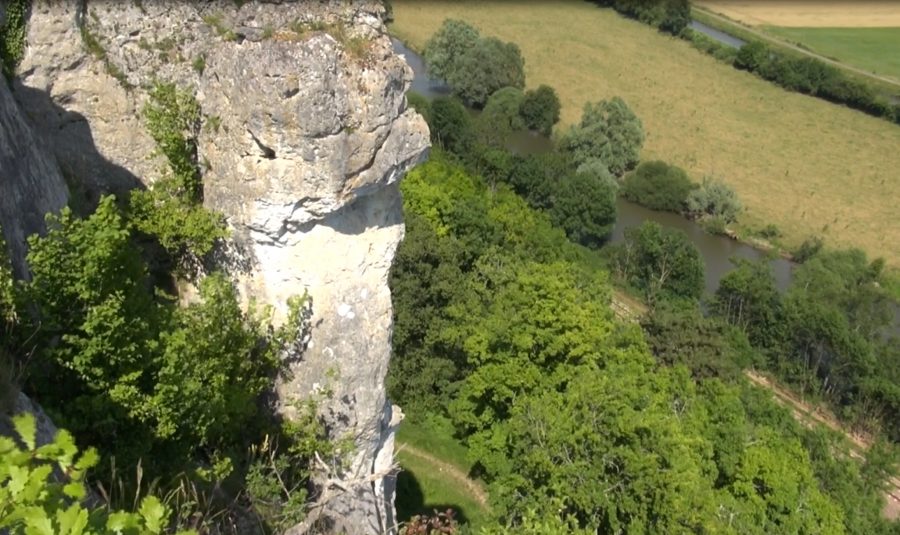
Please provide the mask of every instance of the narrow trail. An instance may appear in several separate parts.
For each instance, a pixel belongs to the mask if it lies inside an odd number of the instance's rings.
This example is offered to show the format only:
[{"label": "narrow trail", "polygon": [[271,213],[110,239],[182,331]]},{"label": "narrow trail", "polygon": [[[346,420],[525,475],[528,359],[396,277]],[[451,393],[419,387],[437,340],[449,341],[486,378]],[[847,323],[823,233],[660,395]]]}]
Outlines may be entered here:
[{"label": "narrow trail", "polygon": [[707,15],[729,25],[736,26],[749,33],[765,41],[784,47],[842,69],[895,86],[896,88],[900,88],[900,82],[842,62],[834,60],[825,56],[821,55],[782,39],[765,33],[748,26],[738,23],[728,18],[706,8],[695,8]]},{"label": "narrow trail", "polygon": [[485,511],[490,510],[488,503],[488,496],[481,484],[471,478],[459,468],[407,443],[397,442],[397,451],[403,451],[418,458],[427,462],[433,466],[437,472],[456,481],[460,485],[468,490],[472,496]]}]

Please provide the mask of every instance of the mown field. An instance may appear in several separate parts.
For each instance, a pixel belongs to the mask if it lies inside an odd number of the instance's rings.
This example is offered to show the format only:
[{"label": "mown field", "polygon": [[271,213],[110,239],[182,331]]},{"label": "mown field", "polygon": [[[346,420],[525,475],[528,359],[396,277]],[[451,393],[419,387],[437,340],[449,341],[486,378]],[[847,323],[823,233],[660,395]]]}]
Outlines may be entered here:
[{"label": "mown field", "polygon": [[804,28],[765,26],[761,30],[791,42],[796,43],[824,56],[900,81],[900,27],[888,28]]},{"label": "mown field", "polygon": [[689,44],[581,0],[524,3],[512,1],[470,2],[455,0],[394,0],[393,33],[419,50],[445,18],[458,18],[474,24],[485,34],[518,43],[525,57],[527,82],[531,87],[544,83],[555,86],[563,104],[561,129],[579,119],[583,103],[621,95],[643,120],[647,134],[643,159],[662,159],[684,167],[699,181],[705,175],[714,175],[734,186],[748,209],[740,222],[746,228],[759,228],[771,221],[785,234],[785,244],[791,246],[812,235],[822,235],[831,246],[859,246],[871,255],[884,256],[892,266],[900,266],[900,228],[896,216],[900,187],[900,128],[885,121],[830,103],[783,90],[748,73],[738,71],[694,49]]}]

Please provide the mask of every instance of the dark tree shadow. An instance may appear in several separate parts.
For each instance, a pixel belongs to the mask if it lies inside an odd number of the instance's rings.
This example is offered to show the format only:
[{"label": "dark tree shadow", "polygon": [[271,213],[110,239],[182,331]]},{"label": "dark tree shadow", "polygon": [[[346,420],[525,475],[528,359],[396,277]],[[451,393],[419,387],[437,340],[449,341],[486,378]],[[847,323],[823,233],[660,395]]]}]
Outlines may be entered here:
[{"label": "dark tree shadow", "polygon": [[460,508],[453,504],[436,504],[427,502],[420,484],[411,470],[401,469],[396,478],[395,506],[397,511],[397,523],[404,523],[410,520],[413,516],[420,515],[430,516],[436,512],[443,512],[449,509],[454,511],[456,520],[461,524],[468,524],[468,519]]}]

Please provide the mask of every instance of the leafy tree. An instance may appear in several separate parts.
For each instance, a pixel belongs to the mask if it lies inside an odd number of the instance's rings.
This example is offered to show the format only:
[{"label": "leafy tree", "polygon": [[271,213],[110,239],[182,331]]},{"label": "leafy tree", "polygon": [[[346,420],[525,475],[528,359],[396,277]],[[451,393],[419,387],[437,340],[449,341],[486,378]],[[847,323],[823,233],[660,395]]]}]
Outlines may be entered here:
[{"label": "leafy tree", "polygon": [[461,68],[462,59],[476,46],[480,38],[478,30],[463,21],[448,18],[426,43],[423,51],[423,55],[428,67],[429,74],[433,77],[449,81]]},{"label": "leafy tree", "polygon": [[441,27],[427,42],[424,51],[424,56],[431,75],[444,80],[453,88],[454,93],[470,106],[483,107],[491,94],[504,87],[514,87],[520,89],[524,87],[524,61],[517,45],[503,42],[493,37],[482,38],[474,27],[458,20],[449,19],[444,21]]},{"label": "leafy tree", "polygon": [[711,216],[715,218],[722,218],[726,223],[734,222],[742,209],[742,206],[735,191],[730,187],[722,182],[710,179],[705,177],[700,187],[692,190],[687,197],[686,206],[688,213],[696,217]]},{"label": "leafy tree", "polygon": [[513,43],[506,43],[494,37],[481,38],[475,46],[462,57],[458,69],[446,78],[455,93],[467,104],[478,107],[483,107],[492,93],[505,87],[523,88],[525,83],[524,60],[517,45]]},{"label": "leafy tree", "polygon": [[545,209],[552,207],[554,193],[559,190],[564,179],[573,173],[573,163],[566,155],[556,152],[550,152],[542,154],[532,154],[524,156],[517,156],[510,173],[509,181],[515,191],[525,199],[532,208]]},{"label": "leafy tree", "polygon": [[641,326],[646,336],[651,353],[663,364],[670,366],[683,365],[690,369],[693,376],[697,378],[717,377],[727,380],[734,380],[740,376],[741,369],[753,360],[753,351],[748,342],[724,322],[713,318],[705,318],[696,307],[680,307],[665,303],[661,303],[641,319]]},{"label": "leafy tree", "polygon": [[736,267],[723,277],[716,292],[712,307],[713,311],[729,323],[736,326],[744,332],[754,346],[762,348],[777,347],[784,335],[784,323],[782,303],[771,268],[766,260],[755,262],[742,259],[732,259]]},{"label": "leafy tree", "polygon": [[631,201],[655,210],[668,211],[678,213],[684,210],[687,199],[694,186],[684,169],[660,161],[643,162],[631,173],[626,176],[622,188],[622,193],[625,198]]},{"label": "leafy tree", "polygon": [[554,89],[547,85],[542,84],[536,89],[526,91],[520,109],[521,116],[529,129],[536,130],[549,137],[554,125],[559,121],[561,105]]},{"label": "leafy tree", "polygon": [[553,196],[554,201],[550,213],[554,223],[563,229],[571,240],[586,246],[597,248],[602,245],[612,232],[616,217],[616,189],[610,186],[610,183],[592,175],[576,173],[565,178]]},{"label": "leafy tree", "polygon": [[668,297],[692,299],[699,299],[703,288],[703,264],[698,251],[683,232],[664,229],[654,222],[646,221],[641,226],[625,230],[625,241],[612,251],[613,267],[619,277],[642,290],[650,301]]},{"label": "leafy tree", "polygon": [[599,159],[606,164],[611,174],[619,177],[626,171],[634,167],[638,160],[641,147],[645,138],[642,123],[621,98],[615,96],[612,100],[586,104],[579,124],[571,128],[561,141],[560,148],[571,155],[577,166],[591,159]]},{"label": "leafy tree", "polygon": [[462,103],[453,98],[440,97],[433,100],[431,104],[431,114],[430,123],[432,140],[443,148],[460,156],[466,156],[472,149],[475,142],[475,132],[471,117]]},{"label": "leafy tree", "polygon": [[524,129],[526,125],[518,112],[523,99],[523,94],[520,89],[512,87],[506,87],[495,92],[491,95],[478,119],[479,136],[486,145],[498,147],[503,147],[510,133]]}]

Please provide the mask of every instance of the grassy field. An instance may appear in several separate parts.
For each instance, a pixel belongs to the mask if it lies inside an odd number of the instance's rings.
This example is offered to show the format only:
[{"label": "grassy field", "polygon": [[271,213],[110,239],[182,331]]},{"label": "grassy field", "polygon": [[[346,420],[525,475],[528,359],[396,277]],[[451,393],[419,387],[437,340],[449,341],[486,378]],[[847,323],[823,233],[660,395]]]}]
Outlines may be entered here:
[{"label": "grassy field", "polygon": [[760,28],[769,33],[805,47],[827,57],[862,68],[874,73],[884,75],[900,81],[900,27],[890,28],[804,28],[765,26]]},{"label": "grassy field", "polygon": [[643,120],[647,136],[642,157],[662,159],[686,168],[698,182],[705,175],[713,175],[734,186],[748,210],[741,218],[743,228],[759,228],[770,222],[780,227],[788,247],[812,235],[822,235],[830,246],[859,246],[873,256],[883,256],[891,265],[900,266],[900,225],[896,217],[900,188],[900,128],[881,119],[781,89],[748,73],[738,71],[696,50],[686,43],[582,0],[524,3],[511,1],[469,2],[454,0],[394,0],[394,34],[419,49],[447,17],[469,21],[486,34],[518,43],[525,58],[527,84],[532,87],[545,83],[555,87],[563,104],[561,128],[578,121],[584,103],[621,95]]},{"label": "grassy field", "polygon": [[[471,466],[466,457],[467,451],[464,446],[452,438],[449,423],[435,419],[424,424],[405,421],[398,432],[398,459],[403,471],[398,475],[396,504],[399,522],[405,521],[415,514],[431,514],[434,510],[443,511],[452,507],[457,513],[457,519],[465,522],[475,531],[486,521],[487,509],[469,488],[473,485],[481,485],[474,482],[463,484],[459,479],[468,474]],[[422,456],[423,451],[435,459],[429,459]]]}]

